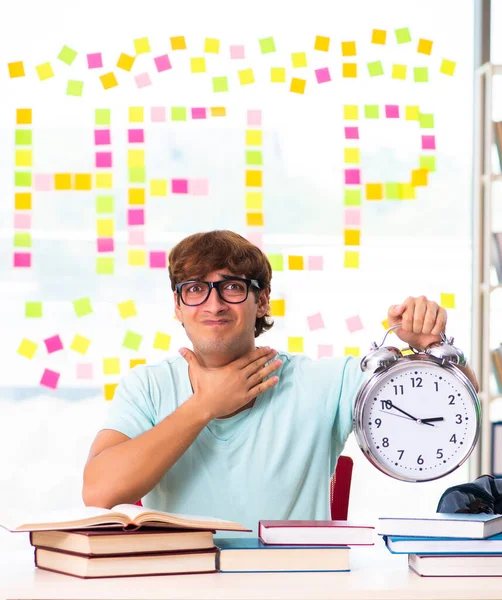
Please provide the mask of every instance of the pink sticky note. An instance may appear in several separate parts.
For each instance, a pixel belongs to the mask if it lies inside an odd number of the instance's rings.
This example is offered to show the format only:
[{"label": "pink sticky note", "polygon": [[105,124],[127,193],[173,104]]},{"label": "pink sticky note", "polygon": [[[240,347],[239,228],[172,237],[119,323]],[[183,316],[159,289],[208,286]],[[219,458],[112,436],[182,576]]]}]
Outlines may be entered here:
[{"label": "pink sticky note", "polygon": [[114,239],[112,238],[98,238],[97,241],[97,250],[99,253],[106,252],[113,252],[114,250]]},{"label": "pink sticky note", "polygon": [[321,313],[317,313],[315,314],[307,317],[307,320],[310,331],[311,330],[323,329],[325,327],[323,319]]},{"label": "pink sticky note", "polygon": [[316,77],[319,84],[331,81],[331,78],[329,68],[325,67],[327,68],[316,69],[315,72]]},{"label": "pink sticky note", "polygon": [[397,105],[385,105],[385,112],[386,118],[399,118],[399,106]]},{"label": "pink sticky note", "polygon": [[112,167],[112,153],[110,152],[96,152],[95,159],[95,164],[97,168],[108,168]]},{"label": "pink sticky note", "polygon": [[345,132],[345,138],[348,139],[359,139],[359,134],[358,127],[346,127],[344,128]]},{"label": "pink sticky note", "polygon": [[433,135],[423,135],[422,138],[422,149],[436,149],[435,140],[435,136]]},{"label": "pink sticky note", "polygon": [[261,249],[263,249],[263,236],[262,232],[258,231],[248,231],[246,235],[247,240],[256,246]]},{"label": "pink sticky note", "polygon": [[24,211],[22,212],[15,212],[14,217],[14,229],[21,229],[25,230],[27,229],[31,229],[31,214]]},{"label": "pink sticky note", "polygon": [[360,169],[345,169],[345,184],[360,184]]},{"label": "pink sticky note", "polygon": [[230,55],[231,59],[244,59],[245,57],[245,49],[243,45],[231,45],[230,48]]},{"label": "pink sticky note", "polygon": [[354,226],[361,226],[361,209],[355,208],[347,208],[344,212],[344,221],[345,225]]},{"label": "pink sticky note", "polygon": [[191,110],[192,119],[206,119],[206,108],[201,107],[197,108],[193,107]]},{"label": "pink sticky note", "polygon": [[92,363],[78,363],[76,366],[76,379],[82,379],[93,380],[93,367]]},{"label": "pink sticky note", "polygon": [[262,124],[262,111],[260,110],[248,110],[247,113],[247,125],[250,126],[256,126],[260,127]]},{"label": "pink sticky note", "polygon": [[138,75],[134,77],[137,87],[140,88],[146,87],[151,85],[151,80],[149,74],[145,72],[145,73],[138,74]]},{"label": "pink sticky note", "polygon": [[144,209],[129,209],[128,212],[128,225],[144,225]]},{"label": "pink sticky note", "polygon": [[151,251],[149,255],[149,263],[151,268],[166,268],[167,263],[166,256],[166,251]]},{"label": "pink sticky note", "polygon": [[40,385],[53,389],[57,389],[58,382],[60,377],[60,373],[47,369],[45,369],[43,373],[42,377],[40,381]]},{"label": "pink sticky note", "polygon": [[54,179],[52,174],[34,174],[34,189],[37,191],[49,191],[53,190],[53,183]]},{"label": "pink sticky note", "polygon": [[49,354],[63,349],[63,345],[61,339],[59,335],[56,335],[49,338],[46,338],[44,341],[47,351]]},{"label": "pink sticky note", "polygon": [[360,317],[357,315],[346,319],[346,323],[349,331],[350,332],[352,333],[363,329],[363,326]]},{"label": "pink sticky note", "polygon": [[207,179],[190,179],[189,182],[189,194],[194,195],[208,195],[209,187]]},{"label": "pink sticky note", "polygon": [[141,246],[145,245],[145,238],[143,229],[137,229],[133,228],[128,230],[128,241],[129,245]]},{"label": "pink sticky note", "polygon": [[15,252],[13,256],[13,266],[16,268],[27,268],[31,267],[31,253]]},{"label": "pink sticky note", "polygon": [[100,53],[89,53],[91,54],[87,54],[87,58],[88,68],[91,69],[98,68],[102,68],[103,64],[102,61],[102,54]]},{"label": "pink sticky note", "polygon": [[308,270],[312,270],[319,271],[323,270],[323,257],[321,256],[309,256],[308,259]]},{"label": "pink sticky note", "polygon": [[95,145],[109,145],[111,142],[111,134],[109,129],[105,129],[101,130],[95,130],[94,133]]},{"label": "pink sticky note", "polygon": [[329,345],[319,344],[318,347],[318,358],[327,357],[333,357],[333,345]]},{"label": "pink sticky note", "polygon": [[152,107],[151,110],[151,121],[154,122],[165,122],[166,120],[166,111],[165,107]]},{"label": "pink sticky note", "polygon": [[128,132],[128,142],[131,143],[143,143],[144,141],[144,130],[142,129],[129,129]]},{"label": "pink sticky note", "polygon": [[162,72],[171,69],[172,65],[171,66],[170,60],[167,54],[154,58],[154,61],[158,72]]},{"label": "pink sticky note", "polygon": [[175,193],[184,194],[188,193],[188,180],[184,179],[172,179],[172,193]]}]

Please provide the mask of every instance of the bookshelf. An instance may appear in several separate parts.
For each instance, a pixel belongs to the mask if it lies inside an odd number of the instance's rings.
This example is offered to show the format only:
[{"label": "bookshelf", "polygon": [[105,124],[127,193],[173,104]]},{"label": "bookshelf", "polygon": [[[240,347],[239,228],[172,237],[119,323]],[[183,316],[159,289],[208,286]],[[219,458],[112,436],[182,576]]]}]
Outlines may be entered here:
[{"label": "bookshelf", "polygon": [[[492,308],[498,304],[502,313],[502,303],[493,294],[502,284],[493,285],[491,277],[493,260],[492,249],[494,184],[502,181],[502,174],[493,168],[493,155],[495,142],[493,123],[494,119],[493,98],[495,79],[502,75],[502,66],[486,62],[475,71],[474,176],[473,237],[473,278],[472,365],[479,378],[480,390],[479,396],[482,408],[482,425],[480,441],[471,458],[471,480],[481,474],[492,473],[492,407],[494,402],[502,398],[502,394],[495,392],[492,374],[491,350],[499,344],[502,340],[493,339]],[[502,77],[497,84],[502,85]]]}]

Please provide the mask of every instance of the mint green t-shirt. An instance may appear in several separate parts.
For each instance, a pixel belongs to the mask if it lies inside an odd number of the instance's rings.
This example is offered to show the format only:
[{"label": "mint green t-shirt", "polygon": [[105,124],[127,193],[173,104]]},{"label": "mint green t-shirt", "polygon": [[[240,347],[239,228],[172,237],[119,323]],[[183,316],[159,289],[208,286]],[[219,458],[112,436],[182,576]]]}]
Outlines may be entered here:
[{"label": "mint green t-shirt", "polygon": [[[336,462],[351,431],[354,399],[365,378],[359,367],[359,360],[353,358],[312,360],[305,356],[279,352],[278,357],[284,362],[278,371],[279,383],[256,398],[253,407],[229,418],[212,420],[200,433],[192,444],[160,481],[143,499],[144,506],[166,511],[197,515],[207,515],[238,522],[253,530],[249,535],[256,536],[258,521],[265,519],[330,519],[329,484]],[[172,413],[192,395],[187,362],[181,357],[173,357],[151,366],[137,366],[120,382],[103,428],[116,430],[133,438],[152,428]]]}]

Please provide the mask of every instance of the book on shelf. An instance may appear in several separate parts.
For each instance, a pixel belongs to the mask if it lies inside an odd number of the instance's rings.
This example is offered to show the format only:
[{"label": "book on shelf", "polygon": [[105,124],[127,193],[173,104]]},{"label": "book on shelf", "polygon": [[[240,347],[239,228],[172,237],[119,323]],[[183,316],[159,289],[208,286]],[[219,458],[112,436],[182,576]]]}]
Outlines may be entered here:
[{"label": "book on shelf", "polygon": [[349,553],[350,549],[346,546],[290,546],[265,544],[257,538],[221,538],[214,541],[219,550],[216,560],[217,569],[222,572],[300,572],[349,571]]},{"label": "book on shelf", "polygon": [[121,527],[125,529],[133,527],[157,527],[219,530],[252,531],[237,523],[207,516],[197,516],[166,512],[142,507],[132,504],[121,504],[109,509],[85,506],[73,509],[53,511],[42,515],[33,515],[13,514],[6,516],[0,516],[0,526],[12,532],[92,528],[100,527]]},{"label": "book on shelf", "polygon": [[38,568],[83,578],[95,578],[177,574],[196,573],[207,573],[216,571],[216,548],[193,550],[185,550],[176,552],[128,554],[101,556],[89,556],[84,554],[72,553],[53,549],[35,548],[35,564]]},{"label": "book on shelf", "polygon": [[460,538],[420,537],[404,536],[384,536],[385,543],[389,551],[394,554],[418,554],[422,555],[429,554],[477,554],[498,553],[502,555],[502,534],[498,534],[484,539]]},{"label": "book on shelf", "polygon": [[379,517],[379,531],[380,535],[395,536],[466,538],[483,539],[497,534],[502,533],[502,515],[453,513],[434,513],[429,516],[419,517]]},{"label": "book on shelf", "polygon": [[409,567],[420,576],[429,577],[433,576],[442,577],[455,576],[453,577],[486,576],[502,576],[502,554],[468,555],[427,555],[409,554],[408,559]]},{"label": "book on shelf", "polygon": [[491,355],[493,368],[493,371],[497,385],[498,393],[502,393],[502,345],[498,345],[500,346],[491,351]]},{"label": "book on shelf", "polygon": [[356,545],[374,545],[374,526],[356,524],[349,521],[333,520],[259,520],[258,537],[263,543],[278,545],[282,544],[289,545],[332,545],[336,546],[343,545],[351,546]]},{"label": "book on shelf", "polygon": [[502,122],[493,122],[494,133],[494,137],[495,143],[497,149],[497,153],[499,161],[500,169],[502,172]]},{"label": "book on shelf", "polygon": [[495,422],[492,422],[492,431],[491,442],[492,446],[491,451],[491,474],[497,478],[502,478],[502,421]]},{"label": "book on shelf", "polygon": [[96,556],[124,554],[164,552],[213,548],[214,545],[213,536],[214,531],[205,530],[177,529],[156,529],[144,528],[126,531],[118,529],[97,528],[99,529],[34,531],[30,532],[30,542],[32,546]]}]

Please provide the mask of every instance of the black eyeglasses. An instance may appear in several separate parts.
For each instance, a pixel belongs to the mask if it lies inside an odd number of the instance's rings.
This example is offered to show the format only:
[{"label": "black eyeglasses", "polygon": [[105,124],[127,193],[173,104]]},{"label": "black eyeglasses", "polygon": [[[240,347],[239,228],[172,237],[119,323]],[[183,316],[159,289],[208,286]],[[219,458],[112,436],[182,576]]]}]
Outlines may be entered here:
[{"label": "black eyeglasses", "polygon": [[212,289],[215,288],[220,298],[227,303],[236,304],[246,301],[251,286],[261,290],[258,280],[242,278],[232,276],[227,279],[213,282],[194,280],[183,282],[176,284],[175,289],[184,304],[188,306],[196,306],[202,304],[208,299]]}]

